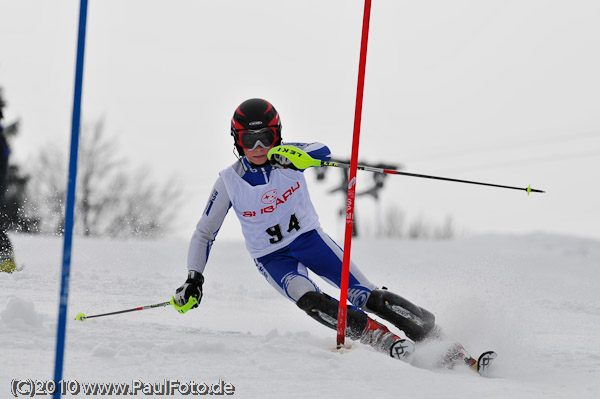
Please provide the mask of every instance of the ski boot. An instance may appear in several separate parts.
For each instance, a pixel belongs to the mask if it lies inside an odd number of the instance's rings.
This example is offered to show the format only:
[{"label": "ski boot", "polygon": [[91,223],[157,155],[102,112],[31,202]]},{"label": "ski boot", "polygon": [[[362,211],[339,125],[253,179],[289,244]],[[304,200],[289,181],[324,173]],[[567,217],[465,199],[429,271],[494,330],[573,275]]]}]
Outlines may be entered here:
[{"label": "ski boot", "polygon": [[410,359],[415,349],[415,344],[410,340],[401,338],[393,333],[385,326],[368,317],[366,327],[360,339],[360,342],[371,346],[379,352],[387,353],[392,357],[399,360],[410,362]]}]

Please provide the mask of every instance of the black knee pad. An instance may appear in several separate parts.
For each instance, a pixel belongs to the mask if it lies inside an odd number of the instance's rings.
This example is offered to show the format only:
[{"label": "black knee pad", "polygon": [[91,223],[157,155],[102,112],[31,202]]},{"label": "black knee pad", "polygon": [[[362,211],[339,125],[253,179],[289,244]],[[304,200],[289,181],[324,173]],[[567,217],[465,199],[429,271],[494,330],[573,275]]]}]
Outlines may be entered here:
[{"label": "black knee pad", "polygon": [[[337,318],[339,306],[339,302],[326,294],[312,291],[305,294],[296,302],[297,306],[304,311],[311,317],[320,323],[332,329],[337,330]],[[361,337],[367,324],[368,316],[363,312],[348,306],[347,311],[346,336],[351,339],[357,340]]]},{"label": "black knee pad", "polygon": [[386,290],[373,290],[370,295],[365,306],[370,311],[394,324],[398,328],[402,330],[409,338],[415,341],[419,341],[425,338],[435,326],[435,316],[428,311],[393,293]]}]

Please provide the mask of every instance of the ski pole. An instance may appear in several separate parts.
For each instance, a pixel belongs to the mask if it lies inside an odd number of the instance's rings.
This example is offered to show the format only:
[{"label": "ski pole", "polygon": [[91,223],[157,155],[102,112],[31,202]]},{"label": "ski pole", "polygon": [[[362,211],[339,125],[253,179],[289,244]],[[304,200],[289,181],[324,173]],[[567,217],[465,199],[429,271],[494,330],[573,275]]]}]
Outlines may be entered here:
[{"label": "ski pole", "polygon": [[[272,148],[268,153],[268,159],[277,154],[284,157],[291,161],[294,166],[299,169],[305,169],[309,167],[324,167],[329,166],[343,168],[350,168],[350,165],[345,163],[322,161],[311,157],[305,152],[293,146],[278,146]],[[403,172],[396,170],[372,167],[368,166],[358,165],[356,169],[378,173],[389,174],[423,178],[479,185],[526,191],[528,195],[532,192],[545,193],[545,191],[534,189],[529,186],[525,188],[472,181],[428,175]]]},{"label": "ski pole", "polygon": [[172,305],[178,312],[182,314],[187,312],[190,309],[196,304],[199,303],[195,297],[191,297],[185,305],[180,306],[175,303],[174,296],[170,301],[149,305],[134,308],[130,309],[101,314],[87,316],[83,313],[79,313],[75,318],[75,320],[82,321],[92,318],[100,317],[131,312],[144,310]]}]

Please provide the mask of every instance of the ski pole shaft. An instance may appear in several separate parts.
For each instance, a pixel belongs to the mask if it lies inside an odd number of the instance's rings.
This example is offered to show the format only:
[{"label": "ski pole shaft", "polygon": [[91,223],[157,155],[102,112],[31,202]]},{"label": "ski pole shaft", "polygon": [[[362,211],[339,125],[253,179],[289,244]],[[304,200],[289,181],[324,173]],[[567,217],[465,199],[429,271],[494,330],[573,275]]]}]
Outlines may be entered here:
[{"label": "ski pole shaft", "polygon": [[164,302],[156,304],[148,305],[134,308],[130,309],[101,314],[87,316],[82,313],[78,314],[75,319],[79,321],[84,321],[87,319],[106,316],[125,313],[144,310],[154,308],[160,307],[164,307],[172,304],[172,300],[167,302]]},{"label": "ski pole shaft", "polygon": [[[313,158],[305,152],[293,146],[277,146],[269,150],[268,157],[270,159],[276,155],[287,158],[297,169],[305,169],[309,167],[328,167],[351,168],[350,164],[328,161],[324,161]],[[414,177],[470,184],[526,191],[528,195],[532,192],[541,193],[545,193],[545,191],[534,189],[529,186],[525,188],[519,187],[495,184],[458,179],[429,175],[404,172],[396,170],[373,167],[361,165],[357,165],[357,170],[362,170],[377,173],[400,175]]]},{"label": "ski pole shaft", "polygon": [[[512,186],[502,185],[466,180],[443,177],[422,174],[418,174],[398,171],[396,170],[387,169],[358,165],[358,170],[362,170],[377,173],[391,174],[422,178],[454,182],[455,182],[502,188],[525,191],[529,194],[530,192],[545,193],[545,191],[534,189],[529,186],[525,188]],[[342,163],[321,161],[321,166],[331,166],[345,168],[350,168],[351,165]]]}]

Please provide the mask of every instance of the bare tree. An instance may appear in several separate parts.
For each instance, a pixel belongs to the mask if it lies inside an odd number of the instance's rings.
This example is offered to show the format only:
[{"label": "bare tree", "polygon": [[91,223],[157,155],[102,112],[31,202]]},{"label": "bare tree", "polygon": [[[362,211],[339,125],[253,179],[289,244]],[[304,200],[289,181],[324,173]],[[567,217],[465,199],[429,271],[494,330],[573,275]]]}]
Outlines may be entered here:
[{"label": "bare tree", "polygon": [[397,207],[393,205],[389,207],[386,213],[386,217],[384,219],[383,232],[383,236],[388,237],[401,238],[404,234],[404,230],[405,216],[404,212]]},{"label": "bare tree", "polygon": [[452,217],[448,216],[442,226],[434,227],[421,215],[406,226],[407,222],[405,213],[397,207],[393,205],[386,210],[384,221],[383,232],[383,237],[418,239],[451,239],[456,236]]},{"label": "bare tree", "polygon": [[[155,237],[165,232],[173,225],[176,210],[181,202],[181,191],[174,179],[169,179],[161,184],[156,183],[145,167],[132,171],[125,160],[118,155],[118,144],[116,138],[105,137],[104,121],[102,119],[92,125],[83,127],[79,146],[75,228],[75,233],[86,236],[131,237]],[[39,225],[42,233],[61,233],[64,219],[64,200],[66,191],[67,175],[65,163],[66,158],[61,151],[54,146],[48,146],[41,151],[38,163],[31,174],[34,181],[31,197],[37,208],[37,213],[43,218]]]},{"label": "bare tree", "polygon": [[61,150],[53,144],[48,144],[39,154],[35,163],[29,163],[29,173],[31,177],[31,181],[27,188],[28,206],[28,213],[34,214],[38,215],[38,231],[44,233],[57,234],[62,234],[64,222],[64,200],[66,196],[66,184],[67,178],[64,157]]},{"label": "bare tree", "polygon": [[454,238],[456,234],[455,232],[453,220],[451,216],[447,216],[447,217],[443,225],[439,227],[434,230],[434,237],[437,239],[450,239]]}]

